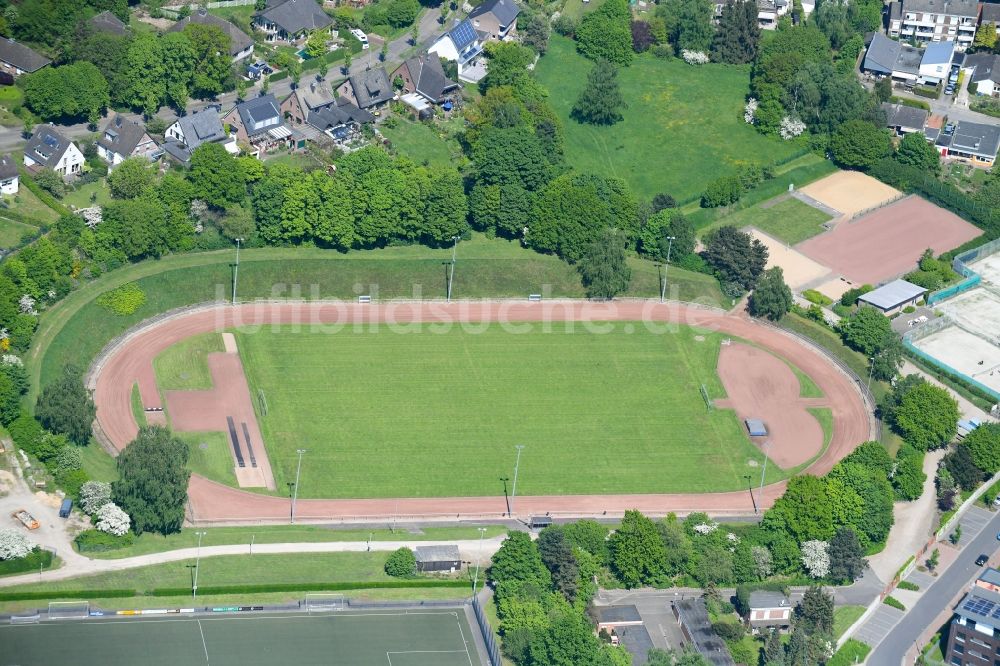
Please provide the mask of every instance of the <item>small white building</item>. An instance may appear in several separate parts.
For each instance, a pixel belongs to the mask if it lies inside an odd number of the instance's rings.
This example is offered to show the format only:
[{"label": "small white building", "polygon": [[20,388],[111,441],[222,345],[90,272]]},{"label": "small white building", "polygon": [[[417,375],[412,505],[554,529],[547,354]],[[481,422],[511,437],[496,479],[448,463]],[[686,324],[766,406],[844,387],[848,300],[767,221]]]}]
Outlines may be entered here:
[{"label": "small white building", "polygon": [[919,75],[922,81],[928,84],[935,85],[942,81],[948,81],[952,61],[955,53],[955,41],[930,42],[924,50],[919,69]]},{"label": "small white building", "polygon": [[9,155],[0,156],[0,194],[7,195],[13,195],[18,193],[19,189],[19,175],[18,166],[15,160]]},{"label": "small white building", "polygon": [[915,305],[926,294],[927,289],[901,279],[897,279],[867,293],[862,295],[858,299],[859,303],[874,307],[888,316],[900,312],[906,307]]},{"label": "small white building", "polygon": [[469,20],[464,20],[437,38],[428,49],[428,53],[437,55],[442,59],[454,61],[458,64],[458,74],[462,74],[464,68],[471,65],[474,60],[483,50],[484,35],[477,31]]},{"label": "small white building", "polygon": [[792,606],[787,598],[781,592],[761,591],[751,592],[749,599],[749,610],[747,618],[747,623],[754,635],[762,629],[769,630],[773,628],[784,631],[790,627]]},{"label": "small white building", "polygon": [[43,124],[35,127],[34,131],[23,152],[24,166],[30,170],[38,170],[44,168],[50,168],[64,177],[68,178],[81,172],[85,161],[84,155],[74,143],[62,135],[51,124]]}]

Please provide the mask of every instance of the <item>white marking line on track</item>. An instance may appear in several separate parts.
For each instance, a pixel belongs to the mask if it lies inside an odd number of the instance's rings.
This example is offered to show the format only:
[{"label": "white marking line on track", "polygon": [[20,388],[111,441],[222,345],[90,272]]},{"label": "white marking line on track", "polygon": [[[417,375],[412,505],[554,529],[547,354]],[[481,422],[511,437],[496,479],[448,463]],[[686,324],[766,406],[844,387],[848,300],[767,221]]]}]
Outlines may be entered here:
[{"label": "white marking line on track", "polygon": [[204,635],[202,625],[200,620],[197,621],[201,637],[206,660],[206,665],[210,666],[210,662],[208,654],[207,645]]}]

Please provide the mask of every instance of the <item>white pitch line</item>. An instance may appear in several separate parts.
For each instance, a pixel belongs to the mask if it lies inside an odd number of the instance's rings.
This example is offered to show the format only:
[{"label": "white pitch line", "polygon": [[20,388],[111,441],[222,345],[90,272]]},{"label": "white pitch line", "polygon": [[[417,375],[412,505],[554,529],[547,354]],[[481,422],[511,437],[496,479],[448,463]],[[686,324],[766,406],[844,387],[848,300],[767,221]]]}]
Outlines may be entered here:
[{"label": "white pitch line", "polygon": [[469,661],[469,666],[474,666],[469,649],[469,645],[464,634],[464,629],[461,620],[456,611],[455,616],[456,622],[459,628],[466,654]]},{"label": "white pitch line", "polygon": [[210,662],[207,647],[200,619],[197,622],[201,636],[204,651],[206,660],[206,665],[210,666]]}]

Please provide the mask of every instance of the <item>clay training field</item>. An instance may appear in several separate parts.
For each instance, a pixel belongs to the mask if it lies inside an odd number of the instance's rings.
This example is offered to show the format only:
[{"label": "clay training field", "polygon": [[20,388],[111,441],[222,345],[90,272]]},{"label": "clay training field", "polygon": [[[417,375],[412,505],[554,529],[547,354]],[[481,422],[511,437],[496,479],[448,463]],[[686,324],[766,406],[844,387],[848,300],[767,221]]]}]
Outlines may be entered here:
[{"label": "clay training field", "polygon": [[[294,476],[295,448],[307,448],[300,484],[299,516],[435,515],[503,512],[503,476],[512,476],[516,443],[525,445],[518,482],[517,510],[592,513],[637,508],[653,511],[697,509],[740,511],[750,509],[744,474],[760,479],[763,445],[771,456],[762,503],[773,502],[791,468],[807,467],[820,474],[870,435],[865,407],[852,383],[820,354],[784,334],[739,317],[692,307],[645,302],[605,304],[545,302],[355,306],[343,304],[276,304],[210,308],[151,324],[109,354],[93,381],[99,425],[112,445],[124,447],[137,431],[129,402],[132,383],[152,402],[158,394],[152,360],[172,346],[205,331],[234,330],[278,489]],[[229,488],[194,475],[190,490],[192,516],[203,521],[286,516],[288,500]],[[771,429],[771,437],[751,443],[739,419],[763,417]],[[715,404],[710,410],[700,391],[702,383]],[[226,393],[224,385],[205,392]]]}]

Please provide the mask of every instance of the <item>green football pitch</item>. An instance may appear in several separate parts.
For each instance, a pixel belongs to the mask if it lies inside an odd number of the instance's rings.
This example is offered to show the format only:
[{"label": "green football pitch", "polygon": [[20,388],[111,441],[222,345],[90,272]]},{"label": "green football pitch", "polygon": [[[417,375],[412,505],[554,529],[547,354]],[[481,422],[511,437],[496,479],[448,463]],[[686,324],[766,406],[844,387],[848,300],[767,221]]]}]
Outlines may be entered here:
[{"label": "green football pitch", "polygon": [[[238,343],[279,489],[295,479],[296,449],[304,448],[299,497],[418,497],[503,495],[502,477],[512,477],[516,444],[524,445],[516,488],[518,495],[701,492],[745,488],[744,474],[759,473],[763,458],[750,441],[732,410],[708,409],[700,387],[713,399],[725,396],[716,368],[722,335],[682,326],[667,334],[650,331],[639,321],[588,325],[577,321],[570,332],[561,322],[546,332],[537,323],[531,332],[513,333],[496,324],[443,328],[427,324],[404,333],[381,324],[324,333],[277,326],[237,332]],[[784,478],[785,471],[768,464],[768,482]]]},{"label": "green football pitch", "polygon": [[0,663],[22,666],[52,666],[59,663],[77,666],[120,666],[138,664],[149,666],[273,666],[277,664],[350,664],[354,666],[479,666],[481,662],[464,611],[447,609],[439,611],[380,612],[339,612],[320,615],[236,616],[152,620],[94,619],[0,626]]}]

